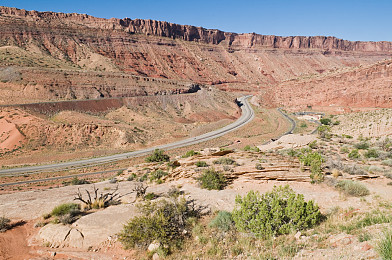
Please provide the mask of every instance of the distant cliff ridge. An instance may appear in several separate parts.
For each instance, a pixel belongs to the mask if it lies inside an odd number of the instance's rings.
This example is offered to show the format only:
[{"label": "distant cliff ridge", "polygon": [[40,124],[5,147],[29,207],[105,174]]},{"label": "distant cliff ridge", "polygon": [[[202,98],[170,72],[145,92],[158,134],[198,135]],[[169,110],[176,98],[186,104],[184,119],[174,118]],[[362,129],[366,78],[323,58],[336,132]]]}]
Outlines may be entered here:
[{"label": "distant cliff ridge", "polygon": [[72,24],[76,23],[90,28],[120,30],[133,34],[141,34],[179,39],[210,44],[221,44],[236,47],[246,47],[250,48],[258,47],[288,49],[321,49],[327,51],[347,51],[370,52],[392,52],[392,42],[383,41],[379,42],[372,42],[350,41],[339,39],[335,37],[317,36],[295,36],[285,37],[270,35],[261,35],[253,33],[240,34],[220,31],[215,29],[208,29],[187,25],[182,25],[161,21],[135,19],[133,20],[128,18],[122,19],[108,19],[98,18],[83,14],[71,14],[48,12],[28,11],[21,9],[6,7],[0,7],[0,16],[14,16],[19,17],[39,23],[44,21],[46,25],[52,23]]}]

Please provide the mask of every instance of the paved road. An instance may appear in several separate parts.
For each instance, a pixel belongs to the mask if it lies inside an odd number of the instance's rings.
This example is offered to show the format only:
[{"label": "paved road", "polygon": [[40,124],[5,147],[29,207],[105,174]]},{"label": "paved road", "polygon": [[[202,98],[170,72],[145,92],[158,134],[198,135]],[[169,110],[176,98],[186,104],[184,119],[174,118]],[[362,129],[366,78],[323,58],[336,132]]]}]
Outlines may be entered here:
[{"label": "paved road", "polygon": [[241,117],[233,123],[222,128],[199,136],[186,139],[176,142],[159,146],[149,148],[137,151],[131,152],[96,158],[87,159],[60,163],[47,165],[34,166],[0,170],[0,176],[12,176],[22,174],[57,170],[67,168],[84,167],[106,163],[130,158],[143,156],[152,152],[156,149],[169,150],[196,144],[222,136],[243,126],[253,120],[254,116],[254,112],[247,100],[251,95],[244,96],[237,99],[242,111]]},{"label": "paved road", "polygon": [[282,135],[282,136],[290,134],[293,134],[293,132],[296,127],[296,122],[284,112],[283,113],[282,108],[278,108],[277,110],[290,122],[291,126],[291,127],[288,131],[283,134]]}]

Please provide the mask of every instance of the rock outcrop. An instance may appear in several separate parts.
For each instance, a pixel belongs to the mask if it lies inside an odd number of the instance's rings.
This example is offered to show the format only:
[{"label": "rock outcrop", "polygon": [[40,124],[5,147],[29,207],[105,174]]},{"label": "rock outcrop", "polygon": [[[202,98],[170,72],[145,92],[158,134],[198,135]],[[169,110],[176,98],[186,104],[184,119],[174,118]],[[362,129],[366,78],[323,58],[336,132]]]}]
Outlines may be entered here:
[{"label": "rock outcrop", "polygon": [[221,31],[216,29],[208,29],[187,25],[181,25],[163,21],[136,19],[125,18],[123,19],[105,19],[93,17],[85,14],[71,14],[48,12],[29,11],[7,7],[0,7],[0,14],[28,18],[37,22],[44,21],[64,21],[69,24],[76,22],[92,28],[107,30],[123,30],[132,34],[142,34],[191,41],[201,42],[209,44],[219,44],[224,42],[229,46],[254,47],[264,47],[288,49],[317,49],[343,51],[380,52],[392,52],[392,43],[384,41],[382,42],[370,42],[350,41],[339,39],[335,37],[317,36],[308,37],[306,36],[295,36],[285,37],[270,35],[261,35],[253,33],[247,33],[241,34]]},{"label": "rock outcrop", "polygon": [[367,107],[379,107],[388,108],[392,107],[392,61],[388,60],[371,66],[361,67],[328,75],[304,79],[299,79],[283,82],[274,88],[275,93],[274,97],[275,105],[280,106],[283,104],[287,106],[303,108],[307,106],[330,107],[328,108],[338,107],[350,109],[350,108]]}]

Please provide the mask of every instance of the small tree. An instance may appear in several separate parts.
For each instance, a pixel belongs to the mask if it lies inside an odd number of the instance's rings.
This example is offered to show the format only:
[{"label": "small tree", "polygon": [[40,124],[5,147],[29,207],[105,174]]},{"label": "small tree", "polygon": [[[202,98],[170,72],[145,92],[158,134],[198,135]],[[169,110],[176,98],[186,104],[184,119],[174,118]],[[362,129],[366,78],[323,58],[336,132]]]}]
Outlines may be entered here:
[{"label": "small tree", "polygon": [[379,154],[377,150],[375,149],[370,149],[365,153],[365,157],[368,158],[378,158],[379,156]]},{"label": "small tree", "polygon": [[324,125],[331,125],[331,119],[327,118],[321,118],[320,121],[321,124]]},{"label": "small tree", "polygon": [[327,139],[331,138],[331,130],[330,126],[326,125],[322,125],[320,126],[319,126],[317,130],[318,134],[321,138],[327,138]]},{"label": "small tree", "polygon": [[224,188],[226,186],[227,182],[226,178],[222,173],[218,172],[213,169],[208,169],[203,172],[203,174],[196,180],[198,180],[202,188],[210,190],[220,190]]},{"label": "small tree", "polygon": [[198,167],[208,167],[208,164],[204,161],[198,161],[194,164]]},{"label": "small tree", "polygon": [[356,159],[360,158],[360,155],[358,149],[353,149],[348,155],[348,157],[352,159]]},{"label": "small tree", "polygon": [[312,182],[314,182],[318,183],[323,181],[324,179],[324,174],[323,176],[321,166],[324,161],[323,157],[317,152],[307,152],[305,153],[300,155],[299,159],[304,165],[305,166],[310,166],[311,173],[310,177],[312,180]]},{"label": "small tree", "polygon": [[198,155],[200,153],[193,151],[195,150],[191,150],[187,152],[186,153],[186,154],[182,156],[182,158],[186,158],[194,156],[194,155]]},{"label": "small tree", "polygon": [[208,226],[211,228],[216,228],[223,231],[227,232],[228,231],[234,227],[234,223],[231,212],[225,211],[219,211],[219,212],[215,218],[210,222]]},{"label": "small tree", "polygon": [[168,155],[164,154],[164,151],[159,149],[156,149],[153,153],[153,154],[149,156],[144,160],[147,162],[167,162],[171,159],[170,158]]},{"label": "small tree", "polygon": [[323,217],[319,210],[318,206],[312,201],[305,202],[303,194],[296,194],[287,184],[286,186],[276,187],[270,192],[261,195],[257,192],[251,191],[244,197],[237,196],[236,201],[236,207],[232,214],[236,226],[240,231],[249,232],[260,238],[268,238],[283,234],[287,234],[294,231],[310,228],[319,223]]},{"label": "small tree", "polygon": [[172,248],[179,244],[180,241],[184,239],[186,232],[190,227],[189,218],[199,217],[199,211],[194,206],[191,201],[187,201],[184,197],[172,200],[166,200],[164,199],[154,202],[149,201],[139,206],[141,215],[133,218],[124,226],[124,228],[119,235],[119,239],[125,248],[138,247],[146,248],[154,241],[160,244],[162,249],[167,249],[167,253]]}]

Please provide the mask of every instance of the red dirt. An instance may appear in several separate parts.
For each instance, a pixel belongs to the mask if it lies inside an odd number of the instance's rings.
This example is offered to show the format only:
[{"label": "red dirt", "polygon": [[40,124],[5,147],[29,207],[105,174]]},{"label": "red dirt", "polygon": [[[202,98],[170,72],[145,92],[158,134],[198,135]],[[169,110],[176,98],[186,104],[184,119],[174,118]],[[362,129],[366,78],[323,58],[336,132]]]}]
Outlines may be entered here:
[{"label": "red dirt", "polygon": [[24,224],[19,225],[3,233],[0,233],[0,258],[10,260],[30,259],[39,256],[34,252],[35,248],[28,245],[27,238],[36,232],[33,226],[33,222],[29,222]]}]

